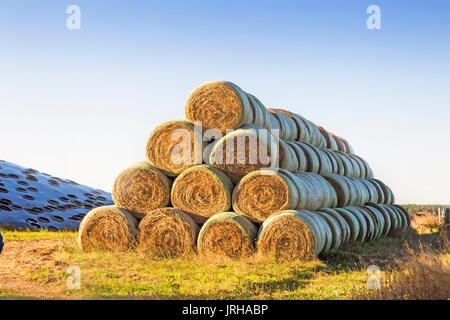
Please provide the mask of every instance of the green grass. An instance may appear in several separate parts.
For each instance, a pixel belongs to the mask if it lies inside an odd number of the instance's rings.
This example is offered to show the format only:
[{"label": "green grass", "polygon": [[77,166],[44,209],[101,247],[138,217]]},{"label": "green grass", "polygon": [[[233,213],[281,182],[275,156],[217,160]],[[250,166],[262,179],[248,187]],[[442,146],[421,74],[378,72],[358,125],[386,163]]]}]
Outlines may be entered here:
[{"label": "green grass", "polygon": [[[115,253],[98,251],[92,252],[82,252],[76,244],[77,232],[32,232],[2,231],[6,241],[55,240],[54,249],[50,260],[31,268],[26,273],[30,282],[43,287],[49,292],[49,297],[65,298],[142,299],[351,299],[354,292],[365,288],[367,279],[366,266],[373,263],[381,265],[400,256],[404,244],[404,240],[384,238],[370,243],[355,245],[335,251],[324,257],[319,261],[285,263],[254,258],[237,261],[224,260],[195,256],[188,259],[172,258],[158,258],[146,256],[133,251]],[[81,290],[70,290],[66,289],[67,267],[77,265],[81,271]],[[10,291],[0,289],[0,299],[16,296],[34,296],[29,292],[22,292],[20,287]]]},{"label": "green grass", "polygon": [[57,240],[76,239],[78,233],[71,231],[50,231],[44,230],[36,231],[26,230],[22,231],[12,230],[4,230],[0,229],[0,233],[1,233],[5,241],[24,241],[47,240]]}]

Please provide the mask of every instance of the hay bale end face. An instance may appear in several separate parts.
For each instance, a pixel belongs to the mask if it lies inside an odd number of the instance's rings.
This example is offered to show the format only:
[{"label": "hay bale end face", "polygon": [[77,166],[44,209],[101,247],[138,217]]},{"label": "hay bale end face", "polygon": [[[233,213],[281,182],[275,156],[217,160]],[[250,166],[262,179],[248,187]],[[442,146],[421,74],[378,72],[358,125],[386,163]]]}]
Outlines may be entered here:
[{"label": "hay bale end face", "polygon": [[243,216],[232,212],[223,212],[215,215],[209,219],[203,226],[200,231],[198,239],[198,250],[201,254],[216,256],[222,256],[234,259],[242,258],[251,254],[254,252],[254,245],[253,243],[257,234],[257,229],[255,225]]},{"label": "hay bale end face", "polygon": [[235,212],[242,214],[251,220],[257,222],[262,222],[273,213],[288,209],[296,209],[298,202],[298,192],[296,187],[292,181],[286,176],[275,170],[258,170],[250,173],[243,178],[235,188],[233,192],[233,208]]},{"label": "hay bale end face", "polygon": [[186,121],[169,121],[158,126],[153,130],[148,139],[146,147],[146,156],[151,165],[159,169],[168,176],[176,176],[191,166],[202,163],[203,150],[206,144],[201,140],[203,139],[201,130],[196,134],[193,125]]},{"label": "hay bale end face", "polygon": [[266,257],[270,257],[280,260],[294,260],[298,259],[302,260],[311,259],[320,253],[325,244],[324,233],[322,233],[317,224],[312,218],[310,214],[305,214],[301,211],[287,210],[274,215],[269,218],[261,225],[258,236],[258,253]]},{"label": "hay bale end face", "polygon": [[249,125],[229,133],[223,137],[216,143],[215,143],[210,155],[209,163],[213,166],[226,173],[234,183],[238,183],[242,177],[249,173],[263,168],[267,168],[277,166],[279,160],[278,153],[278,144],[276,139],[268,131],[257,126],[251,126]]},{"label": "hay bale end face", "polygon": [[138,251],[148,254],[153,254],[165,256],[188,256],[195,253],[196,241],[199,230],[198,226],[188,214],[175,208],[161,208],[150,211],[141,221],[138,230]]},{"label": "hay bale end face", "polygon": [[138,223],[137,219],[128,211],[112,205],[97,208],[92,210],[85,216],[80,225],[78,243],[82,250],[97,249],[102,249],[112,251],[120,251],[128,249],[134,245]]},{"label": "hay bale end face", "polygon": [[115,181],[112,192],[112,197],[115,203],[118,207],[123,208],[132,212],[139,219],[143,218],[147,212],[157,208],[168,206],[170,199],[170,195],[171,181],[159,170],[151,165],[147,162],[138,162],[122,171],[118,176]]},{"label": "hay bale end face", "polygon": [[216,213],[228,211],[231,207],[231,200],[233,184],[229,178],[221,171],[209,165],[200,165],[188,169],[176,178],[173,185],[171,193],[171,200],[174,207],[190,214],[194,221],[201,223],[205,222],[209,218]]},{"label": "hay bale end face", "polygon": [[235,129],[247,123],[253,123],[253,111],[246,93],[236,85],[230,82],[222,81],[212,81],[204,84],[196,88],[189,96],[185,105],[185,114],[188,121],[192,123],[196,121],[202,121],[202,126],[206,129],[217,129],[224,133],[228,129]]}]

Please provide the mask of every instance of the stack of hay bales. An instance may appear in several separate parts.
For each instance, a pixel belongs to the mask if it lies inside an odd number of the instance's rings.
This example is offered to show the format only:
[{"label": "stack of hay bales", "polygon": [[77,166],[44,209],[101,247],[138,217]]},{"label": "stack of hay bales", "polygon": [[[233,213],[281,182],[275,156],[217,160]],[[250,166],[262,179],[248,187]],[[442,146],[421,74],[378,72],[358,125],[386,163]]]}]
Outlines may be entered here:
[{"label": "stack of hay bales", "polygon": [[104,248],[109,250],[134,248],[143,253],[184,256],[196,253],[224,256],[234,259],[250,255],[256,252],[264,256],[285,259],[305,259],[319,255],[353,242],[366,242],[386,236],[396,236],[404,234],[410,225],[410,216],[404,208],[396,205],[393,192],[386,184],[376,179],[367,161],[357,155],[347,141],[304,118],[287,110],[266,108],[259,99],[230,82],[218,81],[201,85],[190,94],[185,105],[186,120],[169,121],[158,126],[151,133],[145,149],[147,161],[137,163],[123,170],[116,179],[112,193],[115,206],[98,208],[90,212],[80,226],[79,244],[83,249]]}]

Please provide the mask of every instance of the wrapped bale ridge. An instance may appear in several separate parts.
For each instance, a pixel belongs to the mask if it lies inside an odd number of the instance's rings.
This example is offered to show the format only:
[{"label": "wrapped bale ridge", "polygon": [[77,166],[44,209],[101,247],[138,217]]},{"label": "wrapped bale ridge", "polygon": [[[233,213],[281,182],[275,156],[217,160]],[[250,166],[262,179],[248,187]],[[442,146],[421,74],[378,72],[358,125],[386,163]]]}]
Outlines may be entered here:
[{"label": "wrapped bale ridge", "polygon": [[268,130],[255,126],[246,126],[226,135],[219,140],[215,142],[210,155],[209,164],[226,173],[229,178],[236,184],[242,177],[251,172],[263,168],[267,168],[277,166],[279,159],[278,155],[277,140],[272,136]]},{"label": "wrapped bale ridge", "polygon": [[321,208],[330,208],[352,206],[361,206],[366,203],[376,202],[380,199],[374,187],[371,193],[365,183],[372,185],[369,179],[355,179],[333,174],[329,175],[322,175],[305,172],[292,172],[282,169],[265,169],[252,172],[246,175],[234,188],[232,200],[234,211],[243,215],[253,221],[262,222],[272,214],[284,210],[317,210]]}]

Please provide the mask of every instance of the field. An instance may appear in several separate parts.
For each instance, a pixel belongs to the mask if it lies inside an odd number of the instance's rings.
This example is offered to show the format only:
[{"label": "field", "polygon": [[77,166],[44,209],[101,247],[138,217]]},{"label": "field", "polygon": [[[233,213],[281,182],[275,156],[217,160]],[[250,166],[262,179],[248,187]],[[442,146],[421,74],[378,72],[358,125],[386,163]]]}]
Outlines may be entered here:
[{"label": "field", "polygon": [[[198,256],[189,259],[154,257],[144,256],[133,251],[121,253],[97,252],[82,252],[76,245],[77,232],[53,232],[1,231],[6,243],[4,251],[0,256],[0,299],[205,299],[330,299],[429,298],[446,299],[450,297],[449,271],[450,259],[448,241],[443,232],[419,235],[413,230],[403,239],[380,239],[374,242],[349,247],[332,252],[320,260],[305,262],[278,262],[255,258],[238,261],[223,260]],[[381,270],[381,290],[367,290],[368,265],[378,265]],[[81,288],[69,290],[66,284],[69,275],[66,269],[70,266],[79,266],[81,273]]]}]

